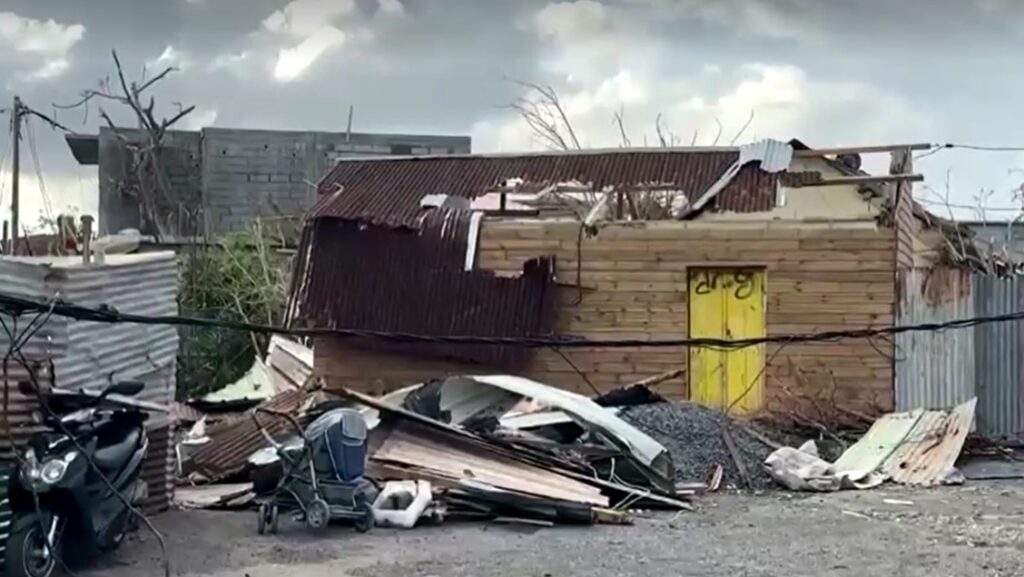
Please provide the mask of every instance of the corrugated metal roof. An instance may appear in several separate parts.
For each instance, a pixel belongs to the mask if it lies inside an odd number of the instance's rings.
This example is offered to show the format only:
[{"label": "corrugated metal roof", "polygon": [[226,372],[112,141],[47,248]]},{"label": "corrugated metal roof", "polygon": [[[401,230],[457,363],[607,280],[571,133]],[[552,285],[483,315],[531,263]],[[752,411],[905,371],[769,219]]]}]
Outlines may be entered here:
[{"label": "corrugated metal roof", "polygon": [[[344,221],[324,220],[310,222],[312,232],[304,237],[304,246],[311,241],[311,250],[300,252],[309,262],[298,265],[304,280],[299,293],[299,318],[320,327],[426,334],[453,335],[465,334],[510,337],[548,336],[553,331],[556,293],[553,260],[545,258],[527,262],[522,275],[516,278],[500,277],[489,271],[464,271],[469,214],[443,211],[430,213],[422,219],[422,231],[396,230]],[[529,358],[531,351],[516,347],[447,345],[348,339],[347,344],[391,352],[460,358],[512,368]]]},{"label": "corrugated metal roof", "polygon": [[[541,154],[527,154],[516,156],[457,156],[340,161],[321,181],[318,188],[319,198],[312,212],[312,218],[343,218],[386,226],[415,228],[422,214],[421,199],[430,194],[443,194],[471,199],[492,191],[505,180],[519,178],[530,184],[554,184],[574,180],[602,189],[606,186],[634,187],[653,184],[674,186],[690,195],[691,202],[708,189],[739,157],[738,150],[666,149],[659,150]],[[740,212],[768,211],[774,206],[776,186],[779,182],[812,181],[820,177],[819,173],[787,173],[771,174],[761,171],[756,163],[745,165],[709,206],[710,210]]]}]

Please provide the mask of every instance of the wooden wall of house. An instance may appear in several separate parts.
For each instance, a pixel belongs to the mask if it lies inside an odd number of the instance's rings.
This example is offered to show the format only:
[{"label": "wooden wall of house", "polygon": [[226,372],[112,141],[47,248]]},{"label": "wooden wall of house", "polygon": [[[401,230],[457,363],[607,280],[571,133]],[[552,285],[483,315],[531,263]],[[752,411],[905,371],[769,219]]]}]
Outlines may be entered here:
[{"label": "wooden wall of house", "polygon": [[[551,253],[557,255],[559,284],[576,285],[578,261],[583,291],[571,285],[561,288],[558,333],[600,339],[679,339],[688,337],[688,269],[695,267],[764,267],[766,328],[768,336],[820,331],[856,329],[893,324],[895,251],[893,229],[877,229],[872,221],[837,227],[783,223],[735,225],[674,221],[608,225],[577,247],[578,223],[495,219],[483,223],[478,254],[478,267],[514,275],[528,258]],[[893,402],[892,342],[851,340],[839,342],[766,346],[763,357],[770,362],[765,372],[766,409],[785,413],[798,406],[840,406],[864,413],[891,409]],[[621,384],[676,369],[687,370],[688,351],[681,347],[664,348],[593,349],[563,350],[574,367],[555,351],[541,349],[524,376],[584,393],[607,390]],[[494,372],[492,368],[366,354],[346,349],[342,344],[323,340],[316,345],[316,368],[329,384],[352,386],[377,393],[442,374]],[[660,386],[659,391],[672,398],[688,398],[688,381],[685,375]]]}]

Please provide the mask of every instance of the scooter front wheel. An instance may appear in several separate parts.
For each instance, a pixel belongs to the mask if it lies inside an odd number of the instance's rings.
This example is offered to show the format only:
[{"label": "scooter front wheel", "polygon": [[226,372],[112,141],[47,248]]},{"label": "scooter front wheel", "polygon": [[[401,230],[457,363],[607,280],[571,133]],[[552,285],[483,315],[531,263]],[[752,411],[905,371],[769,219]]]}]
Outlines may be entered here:
[{"label": "scooter front wheel", "polygon": [[53,548],[57,550],[52,552],[48,541],[48,532],[43,530],[57,521],[48,515],[42,519],[36,514],[22,520],[8,538],[4,557],[5,575],[9,577],[51,577],[55,570],[60,551],[59,541]]}]

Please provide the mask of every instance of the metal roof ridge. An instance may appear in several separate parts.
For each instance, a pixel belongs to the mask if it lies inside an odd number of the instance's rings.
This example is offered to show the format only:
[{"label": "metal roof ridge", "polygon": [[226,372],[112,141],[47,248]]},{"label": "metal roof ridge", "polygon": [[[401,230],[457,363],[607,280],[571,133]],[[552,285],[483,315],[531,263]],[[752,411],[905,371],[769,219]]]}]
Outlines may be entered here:
[{"label": "metal roof ridge", "polygon": [[564,151],[560,150],[514,152],[438,154],[412,155],[376,155],[341,157],[337,159],[336,163],[379,161],[391,161],[445,159],[484,159],[571,156],[587,156],[607,154],[622,154],[639,153],[643,154],[660,153],[739,153],[740,147],[658,147],[624,148],[620,147],[608,148],[596,148]]}]

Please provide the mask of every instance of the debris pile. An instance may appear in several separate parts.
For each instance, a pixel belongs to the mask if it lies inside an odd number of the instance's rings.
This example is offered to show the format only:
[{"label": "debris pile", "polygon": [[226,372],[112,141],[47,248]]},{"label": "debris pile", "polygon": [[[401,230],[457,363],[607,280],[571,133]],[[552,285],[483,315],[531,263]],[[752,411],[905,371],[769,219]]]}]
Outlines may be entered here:
[{"label": "debris pile", "polygon": [[555,523],[623,522],[630,507],[688,509],[688,492],[677,491],[672,456],[661,444],[617,416],[618,408],[605,406],[585,397],[518,377],[501,375],[445,378],[401,390],[377,399],[349,390],[343,395],[362,406],[371,430],[369,475],[380,480],[425,480],[445,492],[448,514],[491,519],[500,518]]},{"label": "debris pile", "polygon": [[[634,509],[690,509],[688,499],[695,491],[677,488],[673,455],[665,446],[618,415],[628,407],[664,401],[642,386],[623,388],[595,400],[513,375],[448,377],[409,387],[378,398],[349,390],[322,392],[313,380],[299,388],[282,391],[258,405],[259,411],[288,416],[275,425],[269,419],[231,418],[206,428],[202,445],[194,449],[181,466],[194,485],[182,493],[182,507],[233,508],[257,500],[261,505],[260,528],[269,532],[276,530],[276,509],[260,496],[274,490],[275,482],[256,478],[280,469],[282,450],[300,456],[303,439],[294,434],[295,427],[306,427],[306,437],[318,417],[345,405],[357,409],[365,422],[365,471],[358,469],[376,488],[365,492],[372,505],[375,524],[409,528],[419,523],[460,518],[547,525],[554,524],[628,523]],[[195,486],[197,481],[208,483],[233,483],[249,481],[248,475],[255,484]],[[316,500],[315,496],[303,496],[305,507]]]},{"label": "debris pile", "polygon": [[747,483],[726,441],[726,431],[733,440],[736,452],[749,480],[750,488],[763,489],[773,486],[773,480],[761,465],[774,449],[755,434],[748,425],[713,409],[690,403],[657,402],[624,408],[619,414],[622,418],[664,445],[671,454],[677,480],[684,482],[705,482],[712,476],[717,465],[723,468],[723,484],[744,489]]},{"label": "debris pile", "polygon": [[781,447],[766,458],[764,467],[777,482],[792,490],[819,491],[834,491],[842,489],[863,489],[877,486],[887,481],[914,486],[930,486],[962,483],[964,479],[955,466],[973,422],[977,402],[974,398],[948,411],[919,409],[908,412],[888,414],[876,421],[862,438],[848,449],[833,464],[819,458],[812,442],[806,443],[798,449]]}]

